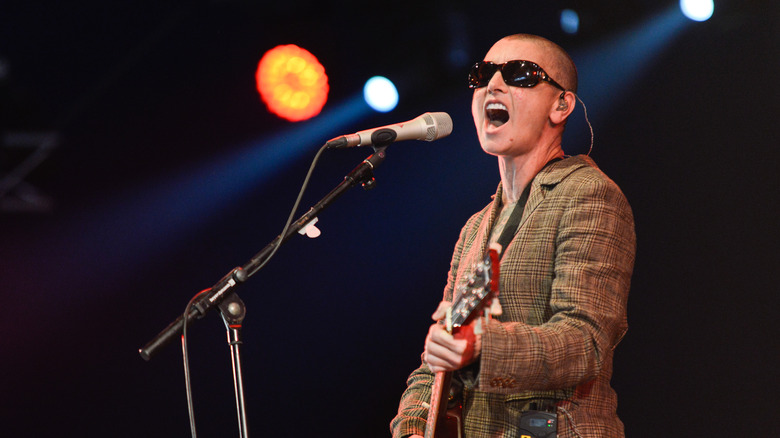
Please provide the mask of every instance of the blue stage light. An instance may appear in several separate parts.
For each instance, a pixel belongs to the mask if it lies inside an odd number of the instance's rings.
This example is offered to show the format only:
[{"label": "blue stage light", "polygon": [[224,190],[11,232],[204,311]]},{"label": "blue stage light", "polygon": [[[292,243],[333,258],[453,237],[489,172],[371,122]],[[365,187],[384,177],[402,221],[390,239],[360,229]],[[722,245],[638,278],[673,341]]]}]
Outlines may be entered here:
[{"label": "blue stage light", "polygon": [[[684,17],[676,5],[672,4],[666,9],[635,24],[619,33],[607,35],[603,39],[581,47],[571,52],[579,73],[579,95],[586,104],[590,120],[595,128],[596,148],[598,151],[599,125],[619,111],[619,105],[625,104],[623,98],[629,96],[636,81],[645,80],[652,80],[653,62],[667,49],[671,46],[691,22]],[[590,142],[590,132],[585,122],[582,112],[576,111],[568,121],[563,143],[569,147],[567,153],[587,153]]]},{"label": "blue stage light", "polygon": [[714,5],[713,0],[680,0],[680,8],[686,17],[692,20],[701,22],[709,19],[713,15],[714,9]]},{"label": "blue stage light", "polygon": [[380,76],[375,76],[368,80],[365,85],[363,91],[364,99],[369,106],[376,111],[381,112],[388,112],[394,109],[398,105],[399,97],[398,92],[394,84],[387,78]]},{"label": "blue stage light", "polygon": [[560,24],[563,31],[568,34],[577,34],[579,27],[580,22],[578,13],[571,9],[565,9],[561,11],[560,18]]}]

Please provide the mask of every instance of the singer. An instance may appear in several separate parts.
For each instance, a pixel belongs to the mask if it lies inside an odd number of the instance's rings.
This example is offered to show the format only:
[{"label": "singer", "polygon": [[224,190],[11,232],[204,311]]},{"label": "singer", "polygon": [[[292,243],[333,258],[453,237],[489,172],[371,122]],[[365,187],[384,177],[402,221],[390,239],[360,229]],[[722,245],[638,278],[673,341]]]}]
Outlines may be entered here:
[{"label": "singer", "polygon": [[561,142],[565,125],[576,104],[577,74],[573,60],[559,45],[538,36],[520,34],[501,38],[469,72],[468,85],[472,92],[472,113],[481,147],[487,153],[497,157],[500,180],[493,201],[467,221],[456,243],[442,303],[432,317],[438,322],[444,315],[443,309],[459,298],[457,291],[491,242],[501,243],[499,295],[500,309],[492,318],[480,317],[451,335],[439,322],[429,326],[421,366],[410,375],[396,416],[390,424],[394,438],[426,435],[433,382],[452,371],[454,404],[461,406],[461,431],[464,438],[576,437],[599,438],[624,437],[624,427],[616,413],[617,395],[610,385],[614,350],[627,330],[626,305],[635,256],[635,235],[632,211],[619,187],[603,173],[589,156],[565,156]]}]

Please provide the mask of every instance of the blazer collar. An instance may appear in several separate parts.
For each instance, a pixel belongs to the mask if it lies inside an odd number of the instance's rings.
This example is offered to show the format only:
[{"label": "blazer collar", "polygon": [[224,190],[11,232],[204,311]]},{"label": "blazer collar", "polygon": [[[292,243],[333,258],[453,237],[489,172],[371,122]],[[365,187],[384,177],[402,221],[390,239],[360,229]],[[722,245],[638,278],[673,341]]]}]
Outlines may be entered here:
[{"label": "blazer collar", "polygon": [[[590,157],[584,155],[570,156],[563,159],[552,163],[541,170],[531,182],[532,186],[518,229],[522,227],[526,219],[546,197],[547,191],[553,188],[573,172],[580,168],[588,166],[597,167],[594,162]],[[488,227],[492,228],[498,214],[501,209],[503,188],[501,183],[499,182],[496,193],[493,196],[493,200],[489,214]]]},{"label": "blazer collar", "polygon": [[556,185],[577,169],[587,166],[597,167],[594,162],[589,156],[583,155],[578,155],[569,157],[551,164],[542,169],[537,175],[532,182],[532,192],[539,186],[552,186]]},{"label": "blazer collar", "polygon": [[[550,187],[558,184],[569,175],[578,169],[586,166],[597,167],[593,160],[588,156],[582,155],[568,157],[552,163],[541,170],[531,182],[532,187],[528,202],[530,204],[536,191],[537,193],[542,186]],[[500,209],[503,190],[501,182],[499,182],[496,193],[493,196],[493,210]]]}]

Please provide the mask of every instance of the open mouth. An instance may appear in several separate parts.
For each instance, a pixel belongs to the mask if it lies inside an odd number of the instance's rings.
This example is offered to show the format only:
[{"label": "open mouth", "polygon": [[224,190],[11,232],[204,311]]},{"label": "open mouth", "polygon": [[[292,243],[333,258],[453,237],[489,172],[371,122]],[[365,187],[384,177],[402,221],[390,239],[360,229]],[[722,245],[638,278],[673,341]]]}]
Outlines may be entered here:
[{"label": "open mouth", "polygon": [[494,126],[499,127],[506,123],[509,119],[509,114],[507,109],[505,105],[498,103],[489,103],[486,108],[486,115],[489,122]]}]

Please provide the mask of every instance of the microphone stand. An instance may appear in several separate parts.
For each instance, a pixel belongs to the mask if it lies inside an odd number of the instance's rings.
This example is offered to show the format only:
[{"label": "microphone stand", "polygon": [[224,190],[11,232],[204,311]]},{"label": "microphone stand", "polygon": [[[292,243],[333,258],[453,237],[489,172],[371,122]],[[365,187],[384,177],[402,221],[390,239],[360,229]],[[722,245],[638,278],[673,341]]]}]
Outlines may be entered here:
[{"label": "microphone stand", "polygon": [[189,311],[176,319],[138,351],[144,360],[149,360],[176,337],[181,335],[185,324],[203,318],[213,307],[219,307],[228,330],[228,342],[230,346],[233,363],[234,383],[241,437],[248,438],[247,432],[240,358],[240,347],[242,343],[240,337],[241,324],[246,313],[246,307],[233,290],[245,282],[259,270],[277,247],[286,242],[293,235],[313,223],[319,214],[350,188],[360,183],[365,189],[372,189],[375,184],[373,169],[385,160],[387,144],[373,146],[374,152],[347,175],[342,182],[316,204],[306,213],[288,227],[287,231],[277,237],[242,266],[234,268],[194,302]]},{"label": "microphone stand", "polygon": [[240,347],[242,343],[241,335],[242,323],[246,314],[246,306],[236,293],[233,293],[219,304],[219,309],[227,330],[228,343],[231,348],[232,367],[239,429],[239,436],[244,438],[248,437],[248,429],[243,386],[242,368],[240,354]]}]

